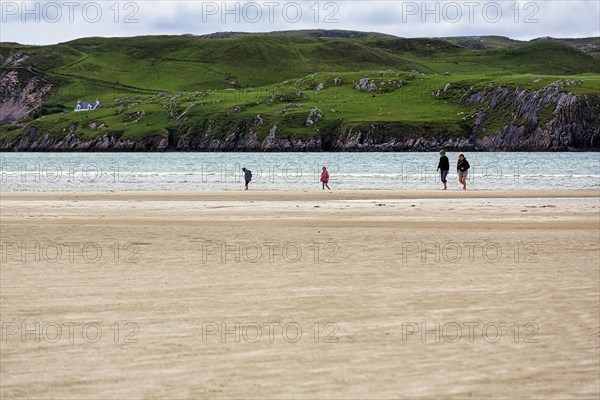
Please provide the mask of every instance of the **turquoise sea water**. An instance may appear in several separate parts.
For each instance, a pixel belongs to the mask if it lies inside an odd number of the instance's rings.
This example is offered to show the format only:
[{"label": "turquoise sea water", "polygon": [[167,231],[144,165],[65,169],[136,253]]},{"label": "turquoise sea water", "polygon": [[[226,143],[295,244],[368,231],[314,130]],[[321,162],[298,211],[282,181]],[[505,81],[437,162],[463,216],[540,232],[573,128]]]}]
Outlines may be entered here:
[{"label": "turquoise sea water", "polygon": [[[287,190],[320,189],[319,179],[322,166],[327,166],[331,176],[330,187],[334,190],[370,190],[374,189],[429,190],[441,187],[436,169],[439,158],[438,153],[0,153],[1,189],[7,191],[48,191],[163,190],[240,190],[243,186],[242,166],[248,168],[253,172],[252,190]],[[502,189],[507,190],[538,189],[600,189],[600,153],[465,153],[471,167],[468,179],[468,188],[472,190]],[[455,166],[459,153],[448,153],[451,169],[448,179],[450,189],[460,189]]]}]

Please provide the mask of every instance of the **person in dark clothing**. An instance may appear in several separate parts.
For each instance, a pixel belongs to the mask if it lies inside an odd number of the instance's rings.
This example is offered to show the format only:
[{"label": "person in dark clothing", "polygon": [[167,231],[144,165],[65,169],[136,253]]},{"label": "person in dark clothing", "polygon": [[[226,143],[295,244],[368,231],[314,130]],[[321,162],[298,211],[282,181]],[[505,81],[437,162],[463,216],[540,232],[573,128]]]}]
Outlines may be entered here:
[{"label": "person in dark clothing", "polygon": [[459,179],[459,181],[463,186],[463,190],[466,190],[466,180],[470,166],[464,155],[465,154],[460,154],[458,159],[457,166],[457,171]]},{"label": "person in dark clothing", "polygon": [[248,190],[248,185],[250,182],[252,178],[252,172],[244,167],[242,170],[244,172],[245,186],[245,190]]},{"label": "person in dark clothing", "polygon": [[444,185],[443,191],[447,189],[447,177],[450,167],[449,161],[445,154],[446,154],[444,150],[440,150],[439,155],[440,153],[440,160],[438,164],[437,171],[439,171],[441,180]]}]

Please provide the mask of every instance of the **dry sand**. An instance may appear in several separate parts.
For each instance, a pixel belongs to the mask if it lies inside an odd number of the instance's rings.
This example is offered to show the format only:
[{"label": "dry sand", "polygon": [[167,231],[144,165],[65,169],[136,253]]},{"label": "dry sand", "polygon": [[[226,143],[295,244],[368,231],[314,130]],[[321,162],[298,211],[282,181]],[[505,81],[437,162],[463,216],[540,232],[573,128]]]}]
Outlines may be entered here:
[{"label": "dry sand", "polygon": [[419,192],[369,191],[345,192],[237,192],[0,193],[2,258],[0,285],[2,336],[0,352],[0,398],[169,398],[496,398],[598,398],[600,394],[600,195],[599,191]]}]

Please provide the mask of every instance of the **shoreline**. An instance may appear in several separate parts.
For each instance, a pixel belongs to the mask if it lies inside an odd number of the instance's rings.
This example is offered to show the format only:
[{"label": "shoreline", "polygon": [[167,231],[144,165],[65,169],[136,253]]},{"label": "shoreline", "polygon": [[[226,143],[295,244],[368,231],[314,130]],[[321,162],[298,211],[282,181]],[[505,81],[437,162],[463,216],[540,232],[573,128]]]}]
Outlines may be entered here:
[{"label": "shoreline", "polygon": [[161,190],[151,191],[77,191],[73,192],[63,191],[0,191],[0,200],[11,201],[19,201],[42,200],[46,201],[61,200],[76,200],[80,201],[101,200],[135,200],[158,201],[303,201],[326,200],[384,200],[459,199],[523,199],[546,198],[600,198],[600,190],[563,190],[550,189],[546,190],[474,190],[470,191],[452,190],[412,190],[408,191],[396,190],[351,190],[329,191],[288,190],[212,191],[165,191]]}]

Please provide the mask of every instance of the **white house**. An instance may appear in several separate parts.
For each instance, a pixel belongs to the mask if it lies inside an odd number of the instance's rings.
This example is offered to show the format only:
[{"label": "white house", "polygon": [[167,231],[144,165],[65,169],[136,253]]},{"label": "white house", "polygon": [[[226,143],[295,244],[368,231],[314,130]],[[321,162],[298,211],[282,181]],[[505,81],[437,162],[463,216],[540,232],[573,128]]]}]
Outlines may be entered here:
[{"label": "white house", "polygon": [[81,111],[85,111],[96,110],[100,108],[101,108],[100,102],[101,101],[97,100],[94,102],[86,102],[78,101],[76,106],[74,110],[76,112]]}]

